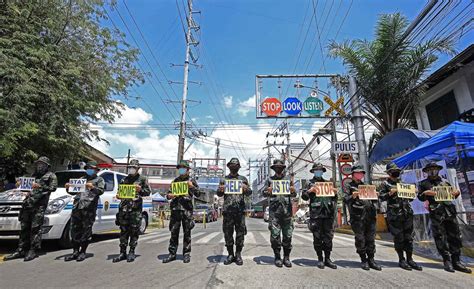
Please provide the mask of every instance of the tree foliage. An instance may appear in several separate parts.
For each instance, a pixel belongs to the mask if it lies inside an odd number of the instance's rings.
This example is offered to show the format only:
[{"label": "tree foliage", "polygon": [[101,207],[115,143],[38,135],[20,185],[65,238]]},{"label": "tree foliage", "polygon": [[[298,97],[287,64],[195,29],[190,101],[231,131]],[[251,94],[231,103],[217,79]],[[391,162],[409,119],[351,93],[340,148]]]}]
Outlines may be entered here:
[{"label": "tree foliage", "polygon": [[0,165],[4,170],[8,163],[16,167],[35,158],[39,155],[46,155],[54,159],[70,158],[81,154],[86,141],[99,138],[96,132],[90,129],[89,124],[101,120],[110,122],[120,115],[121,104],[115,100],[119,96],[127,97],[127,88],[142,81],[142,75],[135,65],[139,52],[124,42],[120,31],[108,28],[104,25],[106,18],[104,0],[54,0],[16,1],[0,0]]}]

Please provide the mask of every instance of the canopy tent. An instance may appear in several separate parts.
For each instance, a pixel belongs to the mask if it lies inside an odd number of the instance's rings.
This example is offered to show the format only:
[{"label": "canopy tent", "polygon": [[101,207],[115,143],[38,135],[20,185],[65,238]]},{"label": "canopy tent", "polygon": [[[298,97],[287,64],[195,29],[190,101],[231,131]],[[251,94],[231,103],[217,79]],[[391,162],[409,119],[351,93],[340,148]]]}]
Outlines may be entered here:
[{"label": "canopy tent", "polygon": [[155,202],[167,202],[167,199],[162,196],[158,193],[156,193],[151,196],[152,197],[152,201]]},{"label": "canopy tent", "polygon": [[443,159],[447,161],[461,157],[474,157],[474,124],[457,121],[455,121],[439,132],[428,140],[423,143],[402,156],[401,156],[392,161],[400,167],[405,167],[418,160],[424,159],[427,161],[441,160]]},{"label": "canopy tent", "polygon": [[398,156],[403,153],[407,151],[416,147],[426,141],[433,136],[437,132],[427,132],[419,130],[409,129],[397,129],[384,136],[381,140],[377,142],[370,154],[369,159],[369,163],[372,165],[380,162],[387,159],[391,159]]}]

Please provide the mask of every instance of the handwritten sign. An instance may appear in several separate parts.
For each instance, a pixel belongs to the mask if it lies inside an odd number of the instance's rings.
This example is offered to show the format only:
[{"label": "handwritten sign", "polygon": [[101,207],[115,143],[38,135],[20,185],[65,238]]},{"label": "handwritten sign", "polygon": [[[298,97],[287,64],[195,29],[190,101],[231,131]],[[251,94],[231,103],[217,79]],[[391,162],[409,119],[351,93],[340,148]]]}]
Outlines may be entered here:
[{"label": "handwritten sign", "polygon": [[272,195],[290,195],[290,180],[273,180],[271,181],[272,187]]},{"label": "handwritten sign", "polygon": [[317,197],[334,197],[335,195],[333,184],[334,183],[328,182],[316,182],[314,185],[316,191],[315,193]]},{"label": "handwritten sign", "polygon": [[35,182],[35,178],[27,177],[20,177],[19,179],[20,185],[18,189],[21,190],[28,191],[32,191],[32,187],[34,182]]},{"label": "handwritten sign", "polygon": [[86,179],[70,179],[69,182],[70,186],[69,188],[69,192],[76,193],[80,193],[85,192],[86,188],[85,185],[87,181]]},{"label": "handwritten sign", "polygon": [[224,193],[227,194],[242,194],[243,191],[242,186],[242,181],[240,180],[225,180],[225,188]]},{"label": "handwritten sign", "polygon": [[136,194],[136,187],[134,184],[130,185],[124,184],[120,184],[118,188],[118,195],[120,199],[131,199],[135,198]]},{"label": "handwritten sign", "polygon": [[437,194],[434,197],[436,202],[452,201],[454,200],[454,196],[452,194],[454,189],[450,186],[436,186],[431,189]]},{"label": "handwritten sign", "polygon": [[409,184],[397,183],[397,195],[399,198],[414,199],[416,198],[416,189],[415,185],[411,184]]},{"label": "handwritten sign", "polygon": [[359,199],[364,200],[377,200],[378,198],[376,191],[376,186],[374,185],[359,185],[358,188],[359,195]]},{"label": "handwritten sign", "polygon": [[185,182],[172,182],[171,185],[171,189],[172,195],[179,196],[185,196],[189,194],[189,186],[188,182],[184,181]]}]

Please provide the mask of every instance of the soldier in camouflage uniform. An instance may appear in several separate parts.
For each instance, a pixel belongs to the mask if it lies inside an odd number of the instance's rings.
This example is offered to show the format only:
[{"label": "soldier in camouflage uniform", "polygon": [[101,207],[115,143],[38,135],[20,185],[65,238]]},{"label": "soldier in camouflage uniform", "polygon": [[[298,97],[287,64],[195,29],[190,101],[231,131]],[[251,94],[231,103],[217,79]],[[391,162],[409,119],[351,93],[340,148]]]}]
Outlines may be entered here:
[{"label": "soldier in camouflage uniform", "polygon": [[[281,267],[284,265],[287,267],[293,267],[289,257],[292,247],[291,241],[292,241],[293,224],[292,215],[292,204],[291,199],[296,197],[296,192],[291,181],[290,184],[290,195],[274,195],[273,193],[272,180],[290,180],[289,176],[286,176],[284,171],[286,167],[283,160],[276,159],[270,168],[276,173],[266,181],[265,188],[263,195],[269,198],[269,220],[270,240],[272,248],[274,252],[275,258],[274,262],[277,267]],[[281,258],[281,250],[282,246],[284,255],[283,262]]]},{"label": "soldier in camouflage uniform", "polygon": [[[143,197],[149,196],[151,193],[151,189],[145,176],[140,175],[140,165],[138,160],[134,159],[129,161],[128,170],[128,175],[122,180],[120,184],[127,185],[135,185],[136,189],[136,196],[132,199],[122,199],[119,206],[119,211],[116,216],[116,223],[120,228],[120,255],[112,260],[115,263],[126,259],[129,262],[133,262],[136,257],[135,252],[140,232],[140,226],[142,219]],[[126,253],[127,244],[130,247],[128,256]]]},{"label": "soldier in camouflage uniform", "polygon": [[[240,167],[240,162],[237,158],[233,158],[226,164],[230,171],[230,174],[226,176],[224,181],[222,180],[217,191],[217,195],[220,197],[224,197],[223,212],[223,231],[225,240],[225,244],[228,252],[228,256],[224,263],[226,266],[234,262],[239,266],[243,264],[241,253],[244,246],[244,237],[247,232],[245,222],[245,202],[244,197],[252,194],[247,178],[238,174]],[[225,194],[225,180],[241,180],[242,182],[242,190],[243,194]],[[233,235],[235,230],[236,236],[234,241]],[[236,247],[235,254],[234,253],[234,242]]]},{"label": "soldier in camouflage uniform", "polygon": [[361,259],[361,269],[368,270],[371,268],[379,271],[383,268],[375,262],[374,257],[376,251],[375,244],[376,223],[377,207],[377,200],[360,200],[359,198],[358,185],[364,185],[363,181],[365,174],[363,167],[355,164],[352,168],[352,181],[346,184],[345,191],[345,201],[349,209],[350,215],[350,221],[352,229],[355,235],[355,245],[358,253]]},{"label": "soldier in camouflage uniform", "polygon": [[[428,176],[425,180],[421,181],[418,186],[419,190],[418,199],[423,202],[428,201],[429,205],[429,214],[431,222],[431,227],[436,246],[439,253],[443,258],[444,264],[444,269],[449,272],[456,270],[467,273],[471,273],[471,270],[461,263],[460,258],[462,244],[461,233],[456,219],[457,213],[455,205],[451,202],[437,202],[434,197],[437,193],[432,190],[434,186],[450,186],[450,184],[439,176],[439,171],[443,168],[435,163],[429,163],[422,169]],[[455,198],[459,197],[460,193],[457,189],[452,193]]]},{"label": "soldier in camouflage uniform", "polygon": [[177,166],[179,176],[172,182],[188,182],[188,196],[174,196],[171,191],[168,192],[167,199],[171,201],[170,206],[171,212],[169,228],[171,235],[168,251],[169,251],[168,257],[163,260],[163,263],[167,263],[176,260],[177,249],[179,244],[179,235],[181,224],[183,227],[183,263],[190,263],[191,243],[191,231],[195,224],[193,220],[193,204],[192,200],[194,196],[199,197],[201,193],[198,185],[196,181],[190,177],[190,166],[187,161],[181,160]]},{"label": "soldier in camouflage uniform", "polygon": [[[310,213],[309,227],[313,234],[313,245],[318,257],[318,266],[321,270],[326,266],[333,269],[337,269],[337,265],[330,259],[331,252],[333,247],[334,227],[335,218],[337,206],[337,189],[335,189],[335,197],[317,197],[314,185],[317,182],[329,182],[322,177],[325,171],[326,173],[326,169],[321,163],[314,163],[310,171],[314,176],[309,182],[303,191],[301,196],[304,201],[309,201]],[[323,251],[325,256],[323,260]]]},{"label": "soldier in camouflage uniform", "polygon": [[96,176],[99,169],[96,161],[90,161],[85,167],[87,176],[86,177],[86,190],[83,192],[77,193],[69,191],[70,185],[68,182],[65,186],[66,190],[69,194],[74,195],[74,199],[73,208],[71,216],[71,240],[73,248],[73,253],[65,258],[65,261],[70,261],[75,260],[79,262],[83,261],[86,257],[86,251],[92,236],[92,228],[95,221],[99,196],[104,193],[105,183],[102,177]]},{"label": "soldier in camouflage uniform", "polygon": [[[23,202],[21,211],[19,216],[19,220],[21,223],[21,228],[18,248],[14,253],[4,258],[4,260],[9,260],[24,257],[24,261],[29,261],[38,257],[37,253],[41,246],[41,228],[43,224],[44,216],[49,200],[51,192],[55,191],[57,187],[57,179],[55,174],[49,170],[51,167],[49,158],[42,156],[35,163],[36,167],[35,172],[32,176],[36,179],[32,187],[32,191],[27,195]],[[25,255],[26,250],[29,252]]]},{"label": "soldier in camouflage uniform", "polygon": [[[422,267],[417,264],[412,258],[413,248],[413,211],[410,203],[412,200],[405,198],[399,198],[397,195],[397,184],[401,182],[399,178],[401,170],[393,162],[386,165],[386,172],[389,176],[382,184],[379,190],[380,194],[379,197],[380,201],[387,201],[387,219],[390,233],[394,236],[394,246],[399,258],[399,267],[406,270],[411,270],[413,269],[421,271]],[[405,251],[407,258],[403,256]]]}]

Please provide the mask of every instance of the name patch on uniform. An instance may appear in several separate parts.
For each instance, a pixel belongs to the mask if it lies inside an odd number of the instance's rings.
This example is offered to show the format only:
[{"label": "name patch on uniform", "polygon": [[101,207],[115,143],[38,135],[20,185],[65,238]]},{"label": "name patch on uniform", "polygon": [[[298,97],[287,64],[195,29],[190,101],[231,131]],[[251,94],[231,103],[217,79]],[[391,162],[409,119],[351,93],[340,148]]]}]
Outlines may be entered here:
[{"label": "name patch on uniform", "polygon": [[69,191],[75,193],[80,193],[85,192],[86,188],[86,185],[85,187],[87,180],[85,179],[71,179],[69,180],[70,188],[69,186]]},{"label": "name patch on uniform", "polygon": [[374,185],[359,185],[358,188],[359,195],[359,199],[364,200],[377,200],[378,198],[376,191],[376,186]]},{"label": "name patch on uniform", "polygon": [[118,188],[118,195],[120,199],[131,199],[135,198],[136,194],[136,186],[133,184],[120,184]]},{"label": "name patch on uniform", "polygon": [[455,199],[453,195],[452,194],[454,190],[453,187],[449,186],[436,186],[431,189],[437,194],[434,197],[436,202],[452,201]]},{"label": "name patch on uniform", "polygon": [[318,197],[333,197],[335,196],[334,187],[332,182],[316,182],[313,187],[315,188],[315,195]]},{"label": "name patch on uniform", "polygon": [[183,181],[185,182],[172,182],[171,185],[171,191],[172,195],[179,196],[184,196],[189,194],[189,185],[187,181]]},{"label": "name patch on uniform", "polygon": [[416,186],[412,184],[409,184],[397,183],[397,195],[399,198],[414,199],[416,198]]},{"label": "name patch on uniform", "polygon": [[27,177],[20,177],[19,180],[20,185],[18,189],[21,190],[28,191],[32,191],[32,187],[34,182],[35,182],[35,178]]},{"label": "name patch on uniform", "polygon": [[224,193],[227,194],[242,194],[243,192],[242,185],[242,181],[240,180],[225,180],[225,189]]},{"label": "name patch on uniform", "polygon": [[271,181],[272,185],[272,195],[289,195],[291,194],[290,189],[290,180],[273,180]]}]

